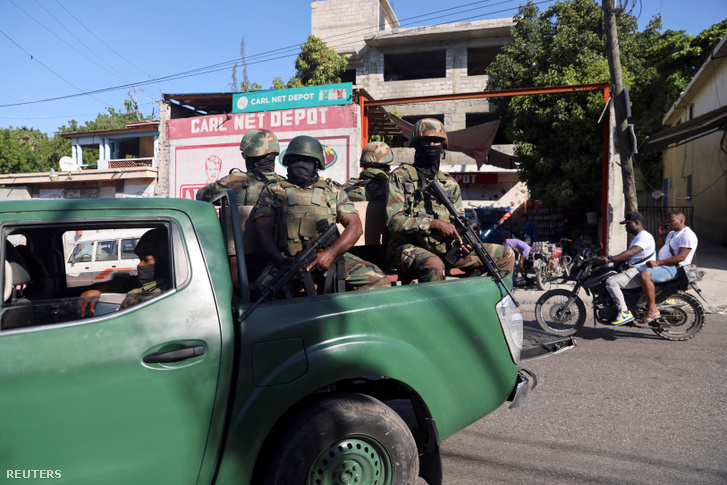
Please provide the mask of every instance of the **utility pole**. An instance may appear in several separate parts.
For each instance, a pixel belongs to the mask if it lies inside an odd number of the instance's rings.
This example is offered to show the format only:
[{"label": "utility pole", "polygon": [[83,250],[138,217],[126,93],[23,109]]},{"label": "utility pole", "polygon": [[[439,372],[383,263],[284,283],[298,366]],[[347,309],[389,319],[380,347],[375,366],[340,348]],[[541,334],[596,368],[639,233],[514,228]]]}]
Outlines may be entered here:
[{"label": "utility pole", "polygon": [[616,136],[621,163],[623,184],[626,212],[639,210],[636,195],[632,155],[631,138],[627,118],[627,102],[625,97],[620,60],[620,56],[614,7],[615,0],[603,0],[602,5],[605,22],[605,32],[607,41],[606,48],[608,59],[611,83],[611,100],[615,109],[616,125]]}]

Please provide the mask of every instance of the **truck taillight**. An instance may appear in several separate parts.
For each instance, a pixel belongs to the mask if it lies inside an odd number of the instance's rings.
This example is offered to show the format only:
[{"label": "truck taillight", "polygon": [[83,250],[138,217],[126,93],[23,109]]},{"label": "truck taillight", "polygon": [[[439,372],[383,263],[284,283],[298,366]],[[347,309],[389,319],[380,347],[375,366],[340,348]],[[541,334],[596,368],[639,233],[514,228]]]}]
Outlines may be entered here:
[{"label": "truck taillight", "polygon": [[509,296],[505,296],[496,306],[496,311],[511,354],[512,359],[515,364],[519,364],[523,341],[523,318],[518,307]]}]

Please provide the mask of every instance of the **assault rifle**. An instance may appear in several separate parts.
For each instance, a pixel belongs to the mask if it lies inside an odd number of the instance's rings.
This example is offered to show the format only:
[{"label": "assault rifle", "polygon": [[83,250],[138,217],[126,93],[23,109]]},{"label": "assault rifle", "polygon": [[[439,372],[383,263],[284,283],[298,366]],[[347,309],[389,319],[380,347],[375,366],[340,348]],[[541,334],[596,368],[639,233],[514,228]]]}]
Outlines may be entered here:
[{"label": "assault rifle", "polygon": [[315,293],[315,288],[310,273],[306,271],[307,266],[314,261],[319,251],[329,246],[338,238],[338,229],[335,223],[329,225],[327,220],[323,219],[317,222],[316,226],[317,232],[325,231],[318,238],[309,243],[308,247],[297,253],[293,260],[283,266],[283,268],[274,275],[273,280],[262,288],[262,295],[244,312],[239,321],[244,321],[257,307],[261,303],[274,296],[287,283],[302,271],[304,274],[302,280],[307,293],[310,295]]},{"label": "assault rifle", "polygon": [[[506,292],[510,297],[515,305],[519,305],[513,294],[504,282],[496,263],[492,257],[485,248],[481,240],[474,232],[465,216],[458,212],[445,192],[435,177],[431,182],[424,186],[421,190],[421,194],[428,193],[431,195],[450,212],[454,220],[454,224],[464,244],[471,246],[486,270],[493,278]],[[455,258],[449,253],[445,258],[445,262],[448,258],[458,259],[459,248],[456,244],[452,251],[458,252]],[[420,173],[420,179],[424,180],[424,178]],[[454,261],[449,261],[450,265]]]}]

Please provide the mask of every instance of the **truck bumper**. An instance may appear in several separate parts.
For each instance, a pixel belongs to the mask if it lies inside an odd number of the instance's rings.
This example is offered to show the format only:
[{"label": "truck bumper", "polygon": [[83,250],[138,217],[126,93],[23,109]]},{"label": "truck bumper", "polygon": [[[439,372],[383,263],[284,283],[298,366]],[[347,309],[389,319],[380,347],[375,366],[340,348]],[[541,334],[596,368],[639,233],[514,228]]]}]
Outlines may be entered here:
[{"label": "truck bumper", "polygon": [[[575,347],[576,341],[571,337],[565,337],[555,336],[539,330],[527,327],[523,327],[523,345],[521,353],[521,360],[525,360],[537,358],[559,353],[569,349]],[[537,386],[537,376],[532,372],[521,368],[518,373],[515,385],[508,399],[511,403],[510,408],[515,408],[521,406],[527,397],[529,391]]]},{"label": "truck bumper", "polygon": [[558,336],[550,334],[540,330],[528,327],[523,327],[523,345],[521,353],[521,361],[537,358],[559,353],[577,346],[574,338],[570,336]]},{"label": "truck bumper", "polygon": [[510,409],[519,407],[523,404],[527,397],[529,391],[537,386],[537,376],[533,373],[525,369],[519,369],[515,386],[512,391],[510,396],[508,397],[508,401],[511,401]]}]

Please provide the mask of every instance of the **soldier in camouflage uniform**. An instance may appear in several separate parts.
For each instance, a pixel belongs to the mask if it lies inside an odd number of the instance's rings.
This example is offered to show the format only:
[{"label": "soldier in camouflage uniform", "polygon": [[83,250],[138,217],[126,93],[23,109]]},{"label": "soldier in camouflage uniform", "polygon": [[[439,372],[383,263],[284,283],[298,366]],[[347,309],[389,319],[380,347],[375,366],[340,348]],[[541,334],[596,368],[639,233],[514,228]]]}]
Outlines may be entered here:
[{"label": "soldier in camouflage uniform", "polygon": [[[457,232],[450,213],[429,194],[422,195],[419,191],[428,179],[436,178],[458,211],[463,211],[460,188],[455,179],[438,169],[447,143],[447,136],[442,123],[435,119],[422,119],[415,124],[410,140],[410,146],[416,147],[414,164],[403,164],[392,172],[388,187],[387,220],[390,239],[387,248],[387,256],[390,262],[404,278],[416,279],[420,282],[439,281],[444,279],[446,267],[442,258],[453,246],[456,240],[462,245],[462,239]],[[485,244],[486,250],[492,255],[500,270],[512,273],[514,266],[514,252],[509,248],[495,244]],[[452,265],[468,274],[480,268],[482,263],[475,253],[462,246],[461,257]]]},{"label": "soldier in camouflage uniform", "polygon": [[390,167],[393,161],[393,156],[389,147],[385,142],[372,142],[364,146],[360,160],[360,164],[364,171],[360,174],[358,178],[353,178],[346,182],[344,189],[347,193],[350,201],[385,201],[389,177]]},{"label": "soldier in camouflage uniform", "polygon": [[81,294],[77,303],[78,308],[82,317],[86,316],[87,308],[90,316],[93,314],[102,292],[127,293],[120,306],[120,310],[158,296],[163,292],[170,289],[169,272],[169,257],[167,232],[166,228],[156,228],[148,231],[142,235],[133,251],[140,259],[137,269],[137,275],[119,275],[106,282],[96,284],[90,289]]},{"label": "soldier in camouflage uniform", "polygon": [[342,266],[346,286],[357,290],[390,286],[390,281],[378,267],[347,252],[362,234],[362,226],[358,213],[343,191],[336,191],[332,185],[318,176],[318,170],[325,169],[325,159],[321,145],[314,137],[300,136],[290,141],[282,164],[288,168],[287,180],[270,183],[264,187],[255,207],[255,222],[261,244],[272,261],[255,282],[259,288],[263,287],[283,265],[286,258],[294,257],[308,242],[320,236],[315,224],[323,218],[330,224],[341,223],[345,230],[332,245],[319,252],[315,260],[307,269],[313,269],[314,281],[328,272],[334,262],[342,257],[343,263],[336,262],[336,266]]},{"label": "soldier in camouflage uniform", "polygon": [[196,199],[202,201],[209,201],[215,196],[227,189],[234,189],[238,205],[254,205],[264,185],[269,182],[283,180],[274,171],[275,158],[280,152],[279,142],[275,134],[268,130],[257,129],[246,132],[241,141],[240,149],[246,165],[246,173],[234,168],[230,174],[215,182],[208,184],[197,192]]}]

